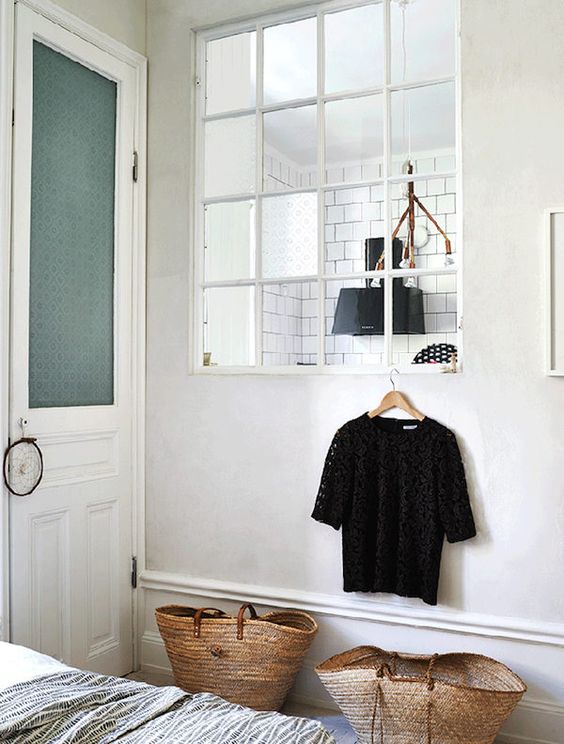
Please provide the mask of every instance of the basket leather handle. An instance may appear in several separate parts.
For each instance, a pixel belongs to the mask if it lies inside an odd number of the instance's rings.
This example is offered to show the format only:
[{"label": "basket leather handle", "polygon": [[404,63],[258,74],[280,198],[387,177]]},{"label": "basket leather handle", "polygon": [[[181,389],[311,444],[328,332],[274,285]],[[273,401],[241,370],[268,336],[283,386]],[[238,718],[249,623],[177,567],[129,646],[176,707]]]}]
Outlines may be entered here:
[{"label": "basket leather handle", "polygon": [[216,608],[204,607],[205,608],[200,608],[195,612],[194,619],[194,637],[199,639],[200,635],[202,616],[204,612],[214,611],[220,617],[226,616],[223,611]]},{"label": "basket leather handle", "polygon": [[252,619],[256,619],[257,615],[256,611],[254,607],[251,603],[243,603],[238,611],[237,620],[237,640],[243,640],[244,613],[248,609]]}]

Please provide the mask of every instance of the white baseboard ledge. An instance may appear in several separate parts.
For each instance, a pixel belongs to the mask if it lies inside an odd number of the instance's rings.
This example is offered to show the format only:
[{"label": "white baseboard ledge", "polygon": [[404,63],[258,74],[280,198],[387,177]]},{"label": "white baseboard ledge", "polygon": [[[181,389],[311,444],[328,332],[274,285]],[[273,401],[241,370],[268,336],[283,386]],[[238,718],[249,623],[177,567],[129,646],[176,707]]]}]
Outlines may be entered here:
[{"label": "white baseboard ledge", "polygon": [[145,569],[140,576],[140,585],[143,589],[192,596],[239,601],[249,601],[268,606],[299,609],[314,613],[377,622],[497,638],[564,647],[564,624],[479,614],[440,608],[428,609],[380,601],[358,595],[331,595],[297,590],[191,577],[180,574]]}]

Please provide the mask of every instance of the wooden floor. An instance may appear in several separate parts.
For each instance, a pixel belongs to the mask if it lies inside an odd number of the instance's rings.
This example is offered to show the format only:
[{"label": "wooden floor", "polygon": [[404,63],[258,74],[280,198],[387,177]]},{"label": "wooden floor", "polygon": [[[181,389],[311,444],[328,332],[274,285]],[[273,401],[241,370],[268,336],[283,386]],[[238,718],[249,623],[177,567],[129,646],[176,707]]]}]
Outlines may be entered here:
[{"label": "wooden floor", "polygon": [[[285,714],[315,719],[321,721],[327,729],[334,737],[338,744],[356,744],[357,740],[356,736],[344,717],[325,709],[313,708],[293,703],[289,703],[281,710]],[[128,675],[128,678],[144,682],[158,686],[171,685],[172,681],[170,677],[164,675],[160,675],[141,672],[136,672]]]}]

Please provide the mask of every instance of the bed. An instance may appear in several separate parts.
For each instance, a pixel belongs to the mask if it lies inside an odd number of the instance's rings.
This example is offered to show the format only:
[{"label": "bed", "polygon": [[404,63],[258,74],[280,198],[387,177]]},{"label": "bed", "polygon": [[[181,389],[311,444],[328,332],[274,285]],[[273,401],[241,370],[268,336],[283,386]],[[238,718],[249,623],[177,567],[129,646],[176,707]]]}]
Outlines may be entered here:
[{"label": "bed", "polygon": [[176,687],[158,687],[127,679],[106,676],[71,668],[49,657],[23,647],[0,642],[0,741],[15,744],[57,744],[68,743],[108,744],[114,742],[133,744],[164,742],[170,744],[335,744],[335,740],[318,721],[268,712],[259,712],[229,703],[209,693],[189,694]]}]

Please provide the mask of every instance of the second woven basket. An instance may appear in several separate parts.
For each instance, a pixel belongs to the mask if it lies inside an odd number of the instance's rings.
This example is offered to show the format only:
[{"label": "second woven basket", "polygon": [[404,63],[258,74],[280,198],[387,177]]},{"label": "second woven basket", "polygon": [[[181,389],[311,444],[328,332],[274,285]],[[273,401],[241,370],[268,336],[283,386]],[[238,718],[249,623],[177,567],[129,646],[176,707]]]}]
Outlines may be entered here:
[{"label": "second woven basket", "polygon": [[[299,611],[287,611],[269,612],[259,617],[251,604],[245,602],[239,610],[237,618],[226,615],[223,611],[212,608],[197,609],[173,605],[161,607],[156,610],[156,620],[165,645],[177,685],[190,692],[212,692],[229,701],[259,710],[279,710],[283,704],[318,628],[317,623],[307,613]],[[251,615],[249,620],[244,617],[246,610]]]},{"label": "second woven basket", "polygon": [[524,682],[503,664],[488,657],[466,653],[420,656],[385,651],[375,647],[361,646],[332,657],[316,667],[318,675],[349,721],[363,744],[492,744],[501,725],[509,715],[526,690]]}]

